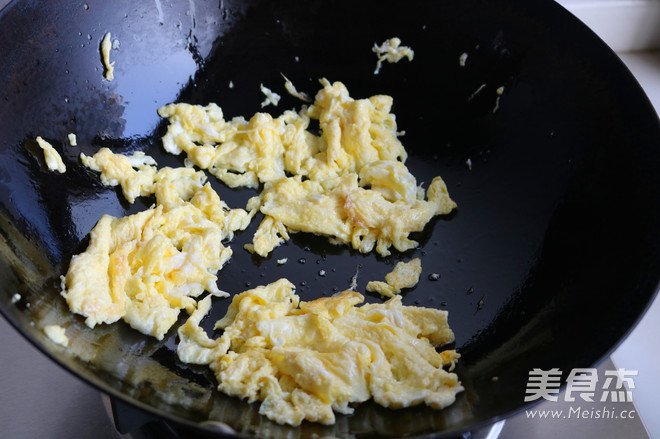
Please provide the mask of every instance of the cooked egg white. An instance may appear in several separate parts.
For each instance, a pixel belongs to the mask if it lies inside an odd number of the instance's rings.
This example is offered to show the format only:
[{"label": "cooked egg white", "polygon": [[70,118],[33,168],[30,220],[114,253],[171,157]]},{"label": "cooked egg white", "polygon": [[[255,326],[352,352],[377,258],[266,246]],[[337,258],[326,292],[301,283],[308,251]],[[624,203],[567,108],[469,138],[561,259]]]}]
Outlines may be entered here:
[{"label": "cooked egg white", "polygon": [[390,63],[394,63],[398,62],[405,57],[410,61],[412,61],[414,57],[414,51],[409,47],[401,45],[401,40],[396,37],[384,41],[380,46],[374,43],[372,50],[378,57],[378,59],[374,74],[378,74],[382,65],[382,61],[387,61]]},{"label": "cooked egg white", "polygon": [[56,171],[60,173],[66,172],[66,167],[62,160],[61,156],[59,154],[52,145],[41,137],[37,135],[36,140],[39,147],[43,150],[44,154],[44,158],[46,162],[47,167],[52,171]]},{"label": "cooked egg white", "polygon": [[105,71],[104,75],[106,80],[111,81],[114,79],[114,66],[115,62],[110,62],[110,52],[113,47],[111,39],[111,33],[107,32],[102,40],[100,48],[101,50],[102,61],[104,66]]},{"label": "cooked egg white", "polygon": [[77,138],[76,134],[72,133],[69,133],[67,136],[69,143],[72,146],[77,146]]},{"label": "cooked egg white", "polygon": [[379,281],[369,281],[365,290],[372,292],[377,292],[384,296],[391,297],[400,293],[402,289],[414,287],[419,281],[420,276],[422,272],[421,260],[417,257],[407,262],[398,262],[392,272],[388,273],[385,277],[385,282]]},{"label": "cooked egg white", "polygon": [[200,301],[197,309],[179,331],[178,357],[185,362],[209,365],[217,377],[219,391],[251,401],[261,401],[259,412],[275,422],[297,426],[304,420],[326,424],[335,423],[335,413],[349,414],[353,412],[353,404],[372,399],[384,407],[401,408],[424,403],[438,410],[454,403],[456,394],[463,390],[457,376],[445,370],[444,366],[451,367],[459,356],[455,351],[437,352],[436,347],[452,342],[455,336],[447,324],[447,312],[434,309],[403,306],[398,295],[382,304],[361,304],[364,299],[358,292],[345,291],[337,295],[302,303],[288,280],[281,280],[244,292],[234,297],[225,317],[215,324],[224,331],[221,337],[213,341],[198,324],[211,307],[211,296]]},{"label": "cooked egg white", "polygon": [[[399,139],[394,115],[390,111],[393,103],[391,97],[382,95],[354,100],[343,83],[321,80],[323,87],[317,94],[313,105],[298,112],[286,111],[276,119],[265,113],[256,113],[249,121],[239,116],[226,122],[221,108],[212,103],[205,107],[186,104],[170,104],[159,109],[159,114],[169,119],[168,131],[163,138],[163,146],[169,153],[178,154],[185,151],[189,160],[197,166],[210,172],[231,187],[244,186],[256,188],[265,183],[258,208],[266,216],[247,249],[264,257],[288,238],[289,233],[301,231],[327,236],[335,243],[347,244],[364,253],[375,249],[380,255],[388,255],[391,245],[402,252],[418,245],[407,237],[410,233],[421,230],[433,216],[448,213],[457,206],[449,197],[446,185],[440,177],[435,178],[424,195],[424,191],[404,164],[407,154]],[[319,136],[307,129],[312,119],[317,119],[322,132]]]},{"label": "cooked egg white", "polygon": [[175,322],[181,309],[195,310],[195,299],[205,290],[216,296],[227,296],[216,285],[217,273],[232,254],[231,249],[223,245],[222,240],[231,239],[235,230],[244,230],[253,215],[242,209],[229,209],[207,182],[203,172],[188,168],[164,168],[157,170],[149,163],[155,163],[150,157],[139,154],[129,157],[113,153],[105,148],[92,157],[85,158],[82,162],[96,170],[100,170],[102,182],[109,185],[121,184],[129,202],[137,196],[156,195],[156,205],[144,211],[121,218],[104,215],[90,233],[90,242],[86,252],[73,256],[66,276],[62,293],[72,311],[86,317],[86,324],[91,327],[101,323],[111,323],[121,319],[142,333],[161,339]]}]

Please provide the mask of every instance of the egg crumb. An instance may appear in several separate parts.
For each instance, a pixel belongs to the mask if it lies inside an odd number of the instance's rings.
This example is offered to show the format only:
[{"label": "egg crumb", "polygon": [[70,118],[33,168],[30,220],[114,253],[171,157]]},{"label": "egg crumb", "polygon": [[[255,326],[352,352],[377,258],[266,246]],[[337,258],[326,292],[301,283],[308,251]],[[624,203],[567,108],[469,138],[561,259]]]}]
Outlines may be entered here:
[{"label": "egg crumb", "polygon": [[53,324],[55,325],[48,325],[43,328],[44,333],[55,343],[65,347],[67,347],[69,343],[69,340],[65,333],[65,329],[63,327]]},{"label": "egg crumb", "polygon": [[400,293],[402,289],[414,287],[419,281],[420,276],[422,272],[421,260],[417,257],[407,262],[398,262],[393,270],[385,276],[385,282],[379,281],[369,281],[365,289],[370,292],[376,292],[384,296],[391,297]]},{"label": "egg crumb", "polygon": [[[242,209],[229,209],[207,182],[205,174],[192,168],[164,168],[156,170],[153,159],[143,154],[136,153],[130,157],[113,153],[106,148],[83,161],[86,165],[101,172],[101,180],[108,185],[122,184],[129,201],[138,196],[155,195],[156,204],[147,210],[121,218],[104,215],[90,233],[90,242],[85,252],[73,256],[65,278],[62,294],[71,310],[86,317],[85,323],[91,328],[100,323],[111,323],[122,319],[138,331],[161,340],[177,319],[181,308],[191,312],[195,309],[195,300],[204,290],[218,297],[227,297],[227,293],[218,289],[216,274],[232,254],[232,250],[221,243],[233,237],[233,232],[247,227],[253,215]],[[129,176],[121,175],[120,168]]]},{"label": "egg crumb", "polygon": [[19,293],[15,293],[12,297],[11,299],[11,303],[14,304],[20,301],[21,297],[22,297]]},{"label": "egg crumb", "polygon": [[466,53],[462,53],[459,58],[459,64],[461,67],[465,67],[468,56],[468,54]]},{"label": "egg crumb", "polygon": [[384,41],[380,46],[374,43],[372,50],[378,57],[378,59],[374,74],[378,74],[381,68],[383,61],[387,61],[390,63],[396,63],[405,57],[410,61],[412,61],[414,57],[414,51],[409,47],[405,46],[401,46],[401,40],[396,37]]},{"label": "egg crumb", "polygon": [[261,106],[262,108],[269,105],[277,106],[281,97],[281,96],[266,87],[262,84],[260,84],[260,89],[262,93],[263,93],[265,97],[264,101],[262,101]]},{"label": "egg crumb", "polygon": [[101,54],[105,72],[104,76],[106,80],[111,81],[114,79],[114,66],[115,62],[110,62],[110,53],[113,44],[111,38],[111,33],[107,32],[103,38],[100,46]]},{"label": "egg crumb", "polygon": [[278,265],[282,265],[286,263],[288,260],[288,258],[281,258],[283,259],[278,259],[277,262]]},{"label": "egg crumb", "polygon": [[44,158],[47,166],[49,170],[54,171],[61,173],[66,172],[66,167],[62,160],[60,155],[51,144],[38,135],[36,141],[39,147],[43,150],[44,154]]},{"label": "egg crumb", "polygon": [[69,133],[67,136],[70,146],[77,146],[77,138],[76,134],[73,133]]},{"label": "egg crumb", "polygon": [[504,87],[502,86],[501,86],[496,89],[497,98],[496,96],[496,98],[495,105],[492,111],[494,113],[495,113],[499,110],[501,97],[503,95],[504,91]]},{"label": "egg crumb", "polygon": [[190,318],[178,330],[180,342],[176,351],[180,360],[188,363],[208,365],[216,376],[219,390],[229,395],[246,399],[250,402],[261,401],[259,413],[280,424],[299,425],[303,420],[325,424],[335,424],[335,413],[351,414],[354,404],[372,399],[384,407],[401,408],[423,403],[438,410],[453,403],[457,394],[464,390],[456,375],[443,368],[451,366],[461,356],[454,351],[437,352],[436,348],[454,341],[454,334],[447,324],[447,311],[402,305],[400,295],[380,304],[362,304],[365,298],[357,292],[347,290],[336,295],[302,303],[294,291],[294,285],[284,278],[268,285],[255,288],[234,296],[226,314],[214,327],[225,330],[219,339],[211,339],[198,324],[212,306],[210,297],[201,300]]}]

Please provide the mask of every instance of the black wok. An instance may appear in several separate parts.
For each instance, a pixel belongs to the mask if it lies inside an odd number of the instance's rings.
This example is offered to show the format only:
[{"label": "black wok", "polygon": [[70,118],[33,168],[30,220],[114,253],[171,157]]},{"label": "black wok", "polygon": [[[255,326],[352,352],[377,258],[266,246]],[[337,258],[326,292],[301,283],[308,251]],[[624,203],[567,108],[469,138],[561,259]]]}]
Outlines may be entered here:
[{"label": "black wok", "polygon": [[[0,169],[0,311],[24,336],[68,370],[107,393],[185,429],[215,432],[209,420],[224,424],[224,433],[267,436],[453,435],[482,426],[523,409],[528,373],[532,368],[569,370],[597,364],[626,336],[654,296],[660,275],[660,128],[656,114],[631,74],[598,38],[554,2],[517,0],[400,2],[320,1],[274,1],[166,2],[29,0],[12,2],[0,15]],[[381,93],[393,96],[398,125],[410,155],[408,166],[421,182],[442,175],[459,207],[452,215],[434,219],[417,237],[420,248],[383,258],[329,245],[323,238],[299,234],[264,260],[242,250],[259,221],[234,239],[234,258],[218,275],[221,288],[234,293],[287,276],[298,285],[298,293],[305,301],[346,288],[359,266],[358,290],[363,291],[367,281],[382,278],[397,261],[421,256],[425,274],[417,287],[404,293],[404,303],[448,309],[461,358],[457,371],[466,389],[451,408],[441,411],[420,407],[391,411],[366,402],[351,416],[339,416],[335,427],[303,423],[299,430],[277,425],[257,415],[257,406],[217,393],[210,370],[179,363],[174,353],[176,334],[173,329],[162,343],[141,335],[122,323],[90,329],[69,312],[57,290],[71,256],[85,249],[87,234],[102,214],[122,215],[147,208],[150,198],[129,206],[115,189],[101,186],[96,174],[83,168],[77,156],[107,146],[119,153],[145,149],[163,165],[181,166],[183,159],[163,153],[159,140],[166,126],[155,110],[166,102],[219,103],[228,118],[260,111],[260,82],[284,96],[278,107],[266,107],[273,115],[300,104],[284,92],[281,72],[305,93],[316,93],[320,77],[345,83],[355,98]],[[395,35],[415,50],[415,60],[386,65],[374,76],[376,58],[370,47]],[[47,171],[34,137],[42,136],[61,151],[68,170],[63,175]],[[104,81],[98,43],[107,31],[122,44],[110,54],[115,63],[115,81]],[[72,343],[67,350],[52,344],[41,329],[52,322],[65,326]],[[243,206],[253,190],[230,190],[211,178],[213,186],[231,206]],[[205,324],[209,326],[224,313],[229,301],[218,300]],[[67,146],[66,134],[77,133],[78,147]],[[464,67],[459,64],[461,53],[469,54]],[[290,262],[278,267],[276,260],[285,257]],[[425,277],[439,272],[438,281]]]}]

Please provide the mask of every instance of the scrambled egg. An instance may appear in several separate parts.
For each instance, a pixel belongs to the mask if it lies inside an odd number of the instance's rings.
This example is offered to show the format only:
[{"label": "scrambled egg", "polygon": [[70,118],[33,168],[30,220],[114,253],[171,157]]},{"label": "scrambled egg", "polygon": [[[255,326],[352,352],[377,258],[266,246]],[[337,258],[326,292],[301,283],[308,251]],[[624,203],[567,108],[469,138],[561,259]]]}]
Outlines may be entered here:
[{"label": "scrambled egg", "polygon": [[388,273],[385,277],[386,282],[378,281],[369,281],[366,287],[366,291],[377,292],[384,296],[391,297],[400,293],[402,289],[414,287],[419,281],[420,276],[422,272],[421,260],[417,257],[408,262],[398,262],[392,272]]},{"label": "scrambled egg", "polygon": [[304,420],[329,424],[335,423],[335,412],[349,414],[353,412],[352,404],[371,399],[384,407],[401,408],[424,403],[438,409],[449,406],[463,388],[455,374],[444,370],[443,366],[451,366],[459,356],[454,350],[438,353],[435,348],[453,341],[454,335],[447,323],[447,312],[435,309],[403,306],[399,295],[382,304],[367,304],[357,307],[365,299],[359,293],[347,290],[337,295],[308,302],[300,302],[293,285],[284,278],[271,284],[246,291],[234,297],[225,317],[215,324],[225,332],[216,340],[210,339],[198,324],[211,307],[210,296],[200,301],[197,309],[179,331],[178,357],[185,362],[210,365],[217,378],[218,389],[230,395],[261,402],[260,413],[279,423],[297,426]]},{"label": "scrambled egg", "polygon": [[69,143],[72,146],[77,146],[77,138],[76,134],[72,133],[69,133],[67,136]]},{"label": "scrambled egg", "polygon": [[[81,153],[82,164],[99,173],[103,185],[120,186],[124,197],[132,204],[137,198],[154,195],[157,202],[147,210],[121,218],[104,215],[91,232],[87,251],[74,256],[62,281],[62,293],[72,311],[85,317],[89,327],[122,319],[138,331],[162,340],[184,308],[191,316],[179,330],[178,356],[184,362],[209,365],[217,377],[219,391],[260,403],[260,413],[277,422],[297,426],[304,420],[329,424],[335,423],[335,413],[352,414],[353,404],[372,399],[384,407],[401,408],[423,403],[438,410],[452,404],[463,388],[452,370],[459,355],[453,350],[438,352],[436,348],[455,340],[447,321],[447,311],[403,305],[398,292],[417,283],[422,270],[420,259],[398,264],[383,282],[370,282],[367,288],[392,298],[382,304],[362,304],[365,297],[351,290],[309,302],[301,302],[291,282],[285,279],[235,295],[225,317],[215,324],[224,331],[219,338],[211,340],[199,324],[210,309],[212,297],[228,297],[217,285],[217,274],[233,252],[222,244],[238,230],[244,230],[258,210],[265,215],[247,249],[264,257],[297,231],[327,236],[332,243],[347,244],[360,251],[388,255],[390,246],[402,252],[417,246],[408,234],[421,230],[436,215],[449,213],[455,206],[441,177],[435,177],[425,191],[405,166],[407,154],[399,139],[390,96],[381,95],[355,101],[342,83],[324,81],[311,106],[274,117],[263,112],[226,121],[221,108],[212,103],[208,105],[170,104],[157,110],[170,121],[162,146],[173,155],[186,151],[186,167],[158,169],[155,159],[141,152],[121,156],[104,147],[91,157]],[[207,182],[204,171],[195,171],[192,165],[208,171],[230,187],[264,188],[259,195],[250,199],[245,209],[229,209]],[[111,81],[113,64],[109,62],[110,36],[108,32],[102,45],[104,65]],[[52,339],[64,343],[66,336],[57,326],[46,330]],[[279,96],[262,86],[268,104],[278,105]],[[305,98],[285,76],[285,88],[296,97]],[[396,38],[387,43],[405,57],[407,53]],[[307,130],[312,119],[319,121],[320,136]],[[201,300],[195,300],[205,291],[211,293]]]},{"label": "scrambled egg", "polygon": [[39,136],[37,136],[36,141],[38,145],[44,152],[44,157],[47,166],[50,170],[55,171],[62,173],[66,172],[66,167],[63,162],[61,157],[51,144]]},{"label": "scrambled egg", "polygon": [[113,47],[113,44],[111,40],[111,33],[107,32],[104,36],[100,47],[101,51],[102,61],[104,65],[105,71],[105,79],[111,82],[114,78],[114,61],[110,63],[110,51]]},{"label": "scrambled egg", "polygon": [[401,39],[395,37],[385,41],[379,46],[375,43],[372,50],[378,57],[378,59],[374,74],[378,74],[382,65],[383,60],[392,63],[398,62],[405,57],[410,61],[412,61],[414,57],[414,51],[409,47],[405,46],[401,46]]},{"label": "scrambled egg", "polygon": [[104,215],[90,233],[90,242],[86,252],[73,256],[64,281],[63,295],[72,311],[86,317],[86,324],[92,328],[99,323],[111,323],[121,319],[142,333],[161,339],[175,322],[181,309],[191,312],[195,309],[195,299],[205,290],[216,296],[228,296],[216,286],[216,274],[232,254],[231,249],[222,245],[223,240],[232,238],[234,231],[245,229],[253,215],[242,209],[229,209],[207,182],[203,172],[188,168],[164,168],[156,170],[152,157],[137,153],[130,157],[114,154],[105,147],[92,157],[83,156],[83,164],[101,172],[101,180],[108,185],[121,185],[127,198],[132,202],[136,196],[156,195],[156,205],[147,210],[122,218]]},{"label": "scrambled egg", "polygon": [[[369,252],[374,249],[383,256],[388,255],[390,245],[403,252],[418,245],[407,237],[410,233],[421,230],[433,216],[449,212],[457,206],[449,197],[446,185],[440,177],[434,178],[424,196],[424,191],[404,164],[408,154],[398,138],[395,116],[390,112],[393,102],[391,97],[382,95],[356,100],[351,97],[343,83],[321,80],[323,88],[318,92],[312,105],[297,112],[287,111],[277,118],[265,113],[257,113],[248,120],[240,116],[226,122],[221,108],[212,103],[205,107],[186,104],[170,104],[159,109],[160,116],[169,118],[170,125],[162,141],[166,151],[175,154],[185,151],[191,163],[210,172],[231,187],[245,186],[255,188],[265,184],[261,196],[252,202],[266,216],[248,249],[264,257],[289,237],[289,233],[301,231],[327,236],[334,243],[347,244],[362,252]],[[322,134],[316,135],[307,129],[312,119],[318,120]]]}]

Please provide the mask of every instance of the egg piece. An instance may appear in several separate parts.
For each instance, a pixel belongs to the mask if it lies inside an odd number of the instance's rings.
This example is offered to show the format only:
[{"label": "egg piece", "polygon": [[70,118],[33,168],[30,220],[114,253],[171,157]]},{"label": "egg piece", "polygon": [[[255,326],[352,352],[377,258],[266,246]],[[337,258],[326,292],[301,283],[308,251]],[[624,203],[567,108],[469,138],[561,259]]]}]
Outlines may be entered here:
[{"label": "egg piece", "polygon": [[390,63],[394,63],[398,62],[405,57],[410,61],[412,61],[414,57],[414,51],[409,47],[401,45],[401,40],[396,37],[384,41],[380,46],[374,43],[372,50],[378,57],[378,59],[374,74],[378,74],[381,68],[383,61],[387,61]]},{"label": "egg piece", "polygon": [[71,146],[77,146],[77,137],[75,133],[69,133],[67,136],[68,141]]},{"label": "egg piece", "polygon": [[393,202],[400,200],[408,202],[414,202],[415,200],[424,198],[424,192],[422,188],[417,186],[415,177],[411,174],[403,163],[397,161],[385,160],[378,160],[367,164],[360,170],[359,177],[359,184],[362,188],[368,186],[372,190],[381,194],[387,200]]},{"label": "egg piece", "polygon": [[111,33],[107,32],[104,36],[101,43],[100,47],[102,60],[104,67],[105,72],[104,76],[106,80],[111,81],[114,79],[114,66],[115,62],[110,62],[110,52],[113,46],[111,38]]},{"label": "egg piece", "polygon": [[41,137],[37,135],[36,140],[39,147],[43,150],[44,154],[44,158],[46,162],[48,169],[52,171],[56,171],[62,173],[66,172],[66,167],[62,160],[61,156],[59,154],[52,145]]},{"label": "egg piece", "polygon": [[65,333],[65,329],[58,325],[54,324],[52,325],[48,325],[43,328],[43,330],[46,335],[51,341],[64,347],[67,347],[69,343],[69,340]]},{"label": "egg piece", "polygon": [[[155,195],[156,205],[144,211],[121,218],[104,215],[90,233],[90,241],[86,252],[73,256],[65,278],[62,294],[71,310],[86,317],[86,324],[91,327],[101,323],[112,323],[122,319],[140,332],[161,339],[176,321],[181,308],[191,312],[195,309],[195,299],[205,290],[216,296],[228,296],[218,288],[216,274],[232,254],[231,249],[223,245],[222,240],[231,239],[234,231],[246,229],[253,214],[241,209],[229,209],[205,180],[204,172],[188,168],[163,168],[157,171],[151,167],[152,159],[140,154],[130,157],[114,154],[108,150],[97,153],[91,160],[101,171],[101,179],[108,184],[126,184],[125,192],[132,200],[136,196]],[[137,172],[132,166],[147,167]],[[124,169],[128,177],[119,171]]]},{"label": "egg piece", "polygon": [[262,108],[269,105],[277,106],[281,97],[281,96],[266,87],[262,84],[260,84],[260,91],[264,94],[265,98],[261,105]]},{"label": "egg piece", "polygon": [[294,292],[294,285],[284,278],[271,284],[255,288],[234,296],[226,315],[215,326],[224,330],[220,338],[213,340],[199,327],[199,323],[210,307],[210,297],[203,299],[186,323],[179,328],[178,355],[181,361],[198,364],[208,364],[216,376],[219,390],[230,395],[261,403],[259,413],[278,423],[297,426],[304,420],[326,424],[335,423],[335,413],[351,414],[354,404],[372,399],[384,407],[401,408],[424,404],[439,410],[453,403],[457,393],[463,390],[456,374],[444,370],[460,356],[454,351],[437,352],[436,347],[452,342],[455,336],[447,324],[447,312],[435,309],[403,306],[399,295],[381,304],[361,304],[364,299],[359,293],[348,290],[333,296],[302,303]]},{"label": "egg piece", "polygon": [[262,221],[255,234],[253,237],[253,242],[250,244],[245,244],[244,248],[252,253],[255,253],[265,258],[273,249],[289,239],[289,235],[284,224],[267,215]]},{"label": "egg piece", "polygon": [[[261,212],[275,220],[271,223],[263,222],[255,235],[264,236],[273,235],[272,231],[261,229],[281,221],[291,233],[301,231],[330,237],[331,242],[351,245],[355,249],[363,253],[368,253],[374,249],[382,256],[389,256],[391,246],[402,252],[417,247],[418,243],[408,237],[410,233],[423,230],[424,226],[436,215],[449,213],[456,205],[449,197],[444,181],[439,177],[434,178],[427,192],[427,200],[422,199],[389,201],[378,191],[365,189],[358,186],[357,175],[349,173],[326,187],[318,181],[303,180],[299,177],[291,177],[265,186],[262,195]],[[267,253],[274,247],[262,249]]]},{"label": "egg piece", "polygon": [[398,262],[393,270],[385,276],[385,282],[379,281],[371,281],[367,283],[366,290],[372,292],[377,292],[384,296],[391,297],[400,293],[402,289],[414,287],[419,281],[420,276],[422,272],[421,260],[417,257],[407,262]]}]

